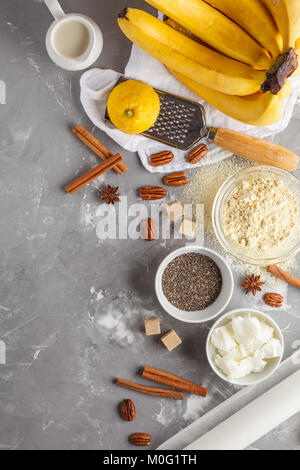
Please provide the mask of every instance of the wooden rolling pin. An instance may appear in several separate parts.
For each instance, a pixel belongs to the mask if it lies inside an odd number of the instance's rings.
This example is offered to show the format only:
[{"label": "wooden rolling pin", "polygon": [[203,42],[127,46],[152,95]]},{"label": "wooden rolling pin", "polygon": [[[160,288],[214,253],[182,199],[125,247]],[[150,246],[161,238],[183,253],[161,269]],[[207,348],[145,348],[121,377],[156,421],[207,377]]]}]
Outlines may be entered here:
[{"label": "wooden rolling pin", "polygon": [[258,138],[227,129],[221,128],[210,128],[208,136],[208,140],[222,148],[240,156],[260,164],[273,166],[290,171],[296,171],[299,161],[299,157],[295,154],[287,149],[277,144]]}]

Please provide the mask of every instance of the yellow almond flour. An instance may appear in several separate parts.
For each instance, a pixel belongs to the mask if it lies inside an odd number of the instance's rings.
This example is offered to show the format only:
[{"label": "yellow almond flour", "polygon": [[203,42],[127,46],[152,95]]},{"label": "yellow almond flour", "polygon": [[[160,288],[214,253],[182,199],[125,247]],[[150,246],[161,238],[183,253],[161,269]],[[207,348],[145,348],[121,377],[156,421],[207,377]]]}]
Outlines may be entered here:
[{"label": "yellow almond flour", "polygon": [[251,248],[256,253],[260,251],[265,252],[277,247],[289,237],[296,225],[298,213],[298,207],[296,199],[288,187],[280,179],[267,176],[257,176],[243,182],[233,191],[225,205],[223,221],[225,235],[241,248]]},{"label": "yellow almond flour", "polygon": [[[231,176],[244,168],[255,166],[253,162],[234,156],[211,165],[204,166],[192,172],[189,185],[185,187],[182,202],[189,204],[204,204],[204,215],[205,233],[208,243],[215,246],[227,259],[233,267],[235,271],[239,272],[241,276],[248,274],[263,275],[263,277],[268,279],[268,283],[279,284],[284,282],[269,275],[266,268],[255,266],[251,266],[238,260],[231,255],[225,252],[217,240],[213,229],[211,213],[214,200],[217,193],[221,185]],[[296,257],[292,257],[280,265],[285,269],[296,267]]]}]

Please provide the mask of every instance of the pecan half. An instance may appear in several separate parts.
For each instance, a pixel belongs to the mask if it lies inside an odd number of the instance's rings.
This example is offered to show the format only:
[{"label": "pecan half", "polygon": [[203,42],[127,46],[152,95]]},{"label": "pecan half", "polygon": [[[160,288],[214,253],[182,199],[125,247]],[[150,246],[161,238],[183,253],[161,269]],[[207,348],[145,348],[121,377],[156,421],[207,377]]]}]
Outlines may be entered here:
[{"label": "pecan half", "polygon": [[151,441],[152,437],[150,434],[144,433],[135,433],[130,436],[130,442],[135,445],[138,446],[147,446],[151,445]]},{"label": "pecan half", "polygon": [[136,415],[136,409],[134,403],[129,399],[125,399],[121,404],[121,414],[124,420],[127,421],[132,421],[135,419]]},{"label": "pecan half", "polygon": [[173,160],[174,156],[174,154],[170,151],[162,151],[162,152],[155,154],[151,155],[150,158],[150,165],[156,167],[168,164],[169,163]]},{"label": "pecan half", "polygon": [[167,192],[164,188],[151,186],[145,186],[139,189],[141,199],[146,200],[158,200],[163,198],[167,196]]},{"label": "pecan half", "polygon": [[155,223],[151,218],[147,218],[149,219],[145,219],[141,222],[141,226],[144,236],[144,238],[149,241],[152,241],[156,239],[157,237],[157,231]]},{"label": "pecan half", "polygon": [[279,294],[275,293],[266,293],[264,296],[264,300],[266,304],[272,307],[276,308],[280,308],[285,300],[283,296]]},{"label": "pecan half", "polygon": [[166,176],[164,179],[164,184],[168,186],[183,186],[189,183],[185,172],[177,172],[179,173],[174,173]]},{"label": "pecan half", "polygon": [[200,144],[200,145],[191,150],[188,154],[187,157],[188,162],[192,164],[196,164],[200,162],[207,154],[208,153],[208,149],[206,145],[204,144]]}]

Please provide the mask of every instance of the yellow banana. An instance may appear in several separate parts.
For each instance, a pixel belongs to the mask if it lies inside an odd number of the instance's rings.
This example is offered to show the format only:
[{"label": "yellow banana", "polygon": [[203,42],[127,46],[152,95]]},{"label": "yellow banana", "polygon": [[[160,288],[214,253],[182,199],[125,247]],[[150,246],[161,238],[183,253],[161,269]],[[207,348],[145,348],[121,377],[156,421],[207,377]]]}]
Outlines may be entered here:
[{"label": "yellow banana", "polygon": [[283,51],[286,52],[290,47],[294,47],[296,39],[299,37],[300,31],[300,4],[299,0],[262,0],[263,3],[268,9],[272,15],[279,30],[283,38]]},{"label": "yellow banana", "polygon": [[298,57],[298,67],[294,73],[293,73],[292,77],[299,75],[300,71],[300,39],[299,37],[296,41],[295,46],[295,51]]},{"label": "yellow banana", "polygon": [[211,87],[222,92],[233,95],[246,95],[257,92],[265,78],[265,73],[256,70],[244,64],[240,63],[199,44],[173,29],[156,18],[143,11],[135,9],[127,8],[119,15],[118,23],[121,29],[126,36],[138,46],[170,68],[182,73],[186,76],[200,84]]},{"label": "yellow banana", "polygon": [[165,0],[145,0],[150,4],[167,15],[186,28],[206,43],[225,55],[245,63],[264,70],[268,70],[271,64],[271,60],[263,49],[253,38],[234,22],[217,10],[201,0]]},{"label": "yellow banana", "polygon": [[199,38],[192,33],[186,28],[175,21],[171,18],[164,15],[163,22],[180,33],[193,40],[201,44],[206,46],[204,42]]},{"label": "yellow banana", "polygon": [[292,92],[293,91],[292,86],[290,80],[287,79],[284,85],[280,91],[279,92],[277,96],[278,96],[280,100],[282,100],[288,97]]},{"label": "yellow banana", "polygon": [[282,105],[278,96],[273,95],[270,93],[257,93],[247,96],[230,96],[199,84],[179,73],[171,69],[171,73],[197,95],[213,106],[234,119],[250,125],[259,126],[267,126],[278,122],[282,116]]},{"label": "yellow banana", "polygon": [[[176,22],[170,18],[165,16],[164,18],[164,22],[174,29],[188,37],[203,44],[202,42],[187,29],[180,25]],[[291,94],[292,90],[292,86],[290,80],[286,80],[286,81],[283,87],[278,94],[279,99],[282,100],[286,98]],[[295,50],[300,60],[300,38],[296,41],[296,45]],[[297,76],[300,72],[300,63],[299,61],[299,66],[295,73],[291,76]]]},{"label": "yellow banana", "polygon": [[267,9],[263,6],[259,0],[239,0],[235,2],[231,0],[206,0],[207,3],[216,8],[238,24],[262,45],[267,50],[271,53],[274,59],[282,52],[283,43],[283,39],[276,26],[272,17]]}]

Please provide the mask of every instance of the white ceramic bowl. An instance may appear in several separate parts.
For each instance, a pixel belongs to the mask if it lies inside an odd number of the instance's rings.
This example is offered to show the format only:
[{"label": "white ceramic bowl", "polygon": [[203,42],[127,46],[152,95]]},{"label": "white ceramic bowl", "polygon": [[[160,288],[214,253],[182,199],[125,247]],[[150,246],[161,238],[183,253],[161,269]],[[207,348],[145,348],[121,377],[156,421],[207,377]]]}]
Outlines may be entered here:
[{"label": "white ceramic bowl", "polygon": [[241,308],[228,312],[217,320],[211,329],[207,338],[206,347],[206,352],[209,364],[216,374],[224,380],[233,384],[242,386],[253,385],[257,384],[270,377],[280,365],[283,355],[283,350],[281,356],[277,358],[269,359],[268,363],[262,372],[258,373],[253,373],[241,379],[232,379],[222,373],[220,369],[218,369],[214,362],[214,358],[216,354],[216,349],[211,342],[211,337],[214,330],[219,327],[224,326],[230,322],[234,317],[246,315],[250,313],[274,328],[274,337],[280,341],[284,349],[284,339],[280,328],[274,320],[268,315],[257,310],[245,308]]},{"label": "white ceramic bowl", "polygon": [[[155,289],[158,300],[165,311],[178,320],[190,323],[200,323],[211,320],[221,313],[226,308],[232,297],[234,286],[234,279],[230,268],[226,261],[218,254],[212,250],[199,246],[192,245],[194,246],[187,246],[176,250],[167,256],[160,265],[157,271],[155,281]],[[211,258],[219,267],[223,281],[221,292],[215,301],[207,309],[190,312],[181,310],[172,305],[167,299],[163,292],[162,285],[162,278],[164,270],[171,261],[177,257],[187,253],[197,253],[205,255]]]}]

